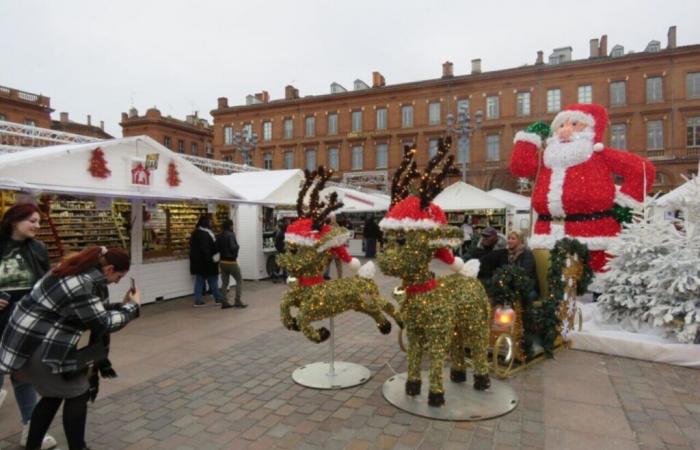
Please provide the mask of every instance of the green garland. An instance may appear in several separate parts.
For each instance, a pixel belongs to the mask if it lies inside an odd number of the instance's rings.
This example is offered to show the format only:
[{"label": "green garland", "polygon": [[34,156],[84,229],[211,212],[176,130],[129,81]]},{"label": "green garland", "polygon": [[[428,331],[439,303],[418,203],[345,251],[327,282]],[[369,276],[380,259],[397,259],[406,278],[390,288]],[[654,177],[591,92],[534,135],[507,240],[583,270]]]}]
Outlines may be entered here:
[{"label": "green garland", "polygon": [[628,207],[626,207],[616,204],[612,207],[614,217],[616,221],[622,225],[626,223],[631,223],[633,218],[632,209]]},{"label": "green garland", "polygon": [[536,319],[541,335],[544,352],[549,357],[553,356],[554,342],[558,335],[557,329],[561,324],[558,313],[564,297],[565,284],[562,277],[566,262],[567,255],[576,253],[583,265],[583,274],[577,285],[577,296],[585,293],[593,278],[593,273],[589,265],[590,256],[587,246],[575,239],[563,238],[557,242],[550,254],[551,264],[547,275],[549,287],[549,296],[540,309],[536,312]]},{"label": "green garland", "polygon": [[526,361],[532,359],[533,355],[532,343],[537,325],[533,323],[532,306],[528,300],[528,296],[534,287],[534,280],[530,279],[521,267],[514,265],[507,265],[497,269],[489,282],[486,288],[493,305],[513,305],[518,301],[521,306],[521,310],[522,314],[521,321],[523,328],[521,335],[521,348],[524,352]]}]

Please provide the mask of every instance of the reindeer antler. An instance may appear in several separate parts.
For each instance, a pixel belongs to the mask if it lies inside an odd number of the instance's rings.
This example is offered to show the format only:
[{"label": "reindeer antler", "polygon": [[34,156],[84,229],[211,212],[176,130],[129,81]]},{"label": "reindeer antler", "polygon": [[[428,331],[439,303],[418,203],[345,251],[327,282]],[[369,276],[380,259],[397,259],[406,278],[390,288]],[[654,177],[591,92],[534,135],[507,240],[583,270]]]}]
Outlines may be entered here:
[{"label": "reindeer antler", "polygon": [[[446,156],[451,146],[451,137],[448,136],[445,141],[439,138],[438,145],[438,149],[436,155],[431,158],[426,168],[421,175],[420,195],[421,203],[421,208],[426,208],[434,198],[438,195],[441,190],[441,184],[451,169],[454,159],[452,155]],[[437,175],[433,175],[432,171],[442,163],[440,171]]]},{"label": "reindeer antler", "polygon": [[[328,204],[324,201],[319,200],[320,193],[325,187],[326,182],[333,174],[332,170],[327,170],[321,165],[317,170],[310,173],[305,169],[306,179],[300,190],[297,200],[297,213],[300,218],[304,217],[312,219],[312,228],[316,230],[320,231],[323,226],[325,219],[335,210],[342,208],[343,203],[338,201],[338,194],[334,191],[328,198]],[[311,188],[308,211],[304,212],[304,199]]]},{"label": "reindeer antler", "polygon": [[316,176],[316,171],[310,173],[308,169],[304,169],[305,179],[303,184],[299,192],[296,205],[297,213],[298,217],[301,218],[306,216],[304,209],[304,200],[307,192],[310,187],[313,183]]},{"label": "reindeer antler", "polygon": [[408,146],[404,146],[404,155],[401,163],[394,174],[392,179],[391,194],[391,206],[393,206],[409,195],[408,188],[411,182],[418,174],[415,159],[415,149]]}]

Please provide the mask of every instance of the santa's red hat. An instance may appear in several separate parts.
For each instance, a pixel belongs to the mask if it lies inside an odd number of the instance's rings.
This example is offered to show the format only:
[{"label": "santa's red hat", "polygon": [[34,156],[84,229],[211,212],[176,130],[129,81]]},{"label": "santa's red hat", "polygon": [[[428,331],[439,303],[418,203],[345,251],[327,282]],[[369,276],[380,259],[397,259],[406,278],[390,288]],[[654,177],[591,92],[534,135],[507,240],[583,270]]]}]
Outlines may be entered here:
[{"label": "santa's red hat", "polygon": [[594,132],[594,150],[601,151],[604,147],[603,141],[605,132],[607,127],[608,117],[607,112],[603,106],[595,104],[574,104],[566,107],[556,115],[551,125],[552,132],[556,133],[557,128],[562,124],[568,120],[582,122],[588,125]]}]

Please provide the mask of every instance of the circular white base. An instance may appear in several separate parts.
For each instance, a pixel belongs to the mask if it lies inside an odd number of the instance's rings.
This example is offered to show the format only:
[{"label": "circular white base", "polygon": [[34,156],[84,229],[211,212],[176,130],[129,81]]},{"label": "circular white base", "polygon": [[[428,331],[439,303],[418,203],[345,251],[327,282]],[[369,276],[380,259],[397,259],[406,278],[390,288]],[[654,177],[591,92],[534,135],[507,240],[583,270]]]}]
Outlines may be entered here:
[{"label": "circular white base", "polygon": [[405,394],[405,384],[407,377],[407,373],[396,374],[384,383],[382,390],[383,395],[388,402],[400,409],[412,414],[438,420],[455,421],[473,421],[489,419],[506,414],[513,410],[518,404],[518,397],[513,388],[506,382],[491,377],[491,387],[485,391],[477,391],[472,387],[473,373],[468,371],[468,382],[455,383],[450,380],[450,371],[447,367],[443,372],[443,382],[445,390],[445,404],[439,407],[428,406],[428,395],[429,387],[427,371],[423,371],[421,375],[423,381],[420,395],[413,397]]},{"label": "circular white base", "polygon": [[371,376],[370,370],[361,365],[347,362],[334,361],[334,372],[330,374],[330,364],[325,362],[320,362],[308,364],[295,370],[292,375],[293,381],[303,386],[318,389],[341,389],[356,386],[367,382]]}]

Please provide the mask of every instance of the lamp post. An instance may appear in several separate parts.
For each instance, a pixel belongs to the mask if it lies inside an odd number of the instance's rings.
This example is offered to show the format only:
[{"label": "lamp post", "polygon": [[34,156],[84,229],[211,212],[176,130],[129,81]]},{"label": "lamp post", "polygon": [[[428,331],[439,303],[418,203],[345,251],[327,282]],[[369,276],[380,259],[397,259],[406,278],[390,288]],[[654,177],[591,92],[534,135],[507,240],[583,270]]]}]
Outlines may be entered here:
[{"label": "lamp post", "polygon": [[[465,146],[465,151],[470,138],[474,131],[480,128],[483,118],[483,110],[477,110],[475,114],[475,122],[472,126],[470,115],[468,111],[468,106],[462,105],[458,105],[457,119],[455,124],[455,118],[452,113],[448,113],[446,118],[447,124],[447,132],[456,136],[458,144],[458,153],[462,150],[459,146]],[[466,175],[467,157],[466,153],[461,155],[462,177],[462,181],[466,183]]]},{"label": "lamp post", "polygon": [[252,165],[252,160],[249,153],[256,148],[258,144],[258,136],[249,128],[244,127],[241,131],[236,131],[233,135],[232,144],[236,150],[242,154],[243,158],[243,163],[246,165]]}]

